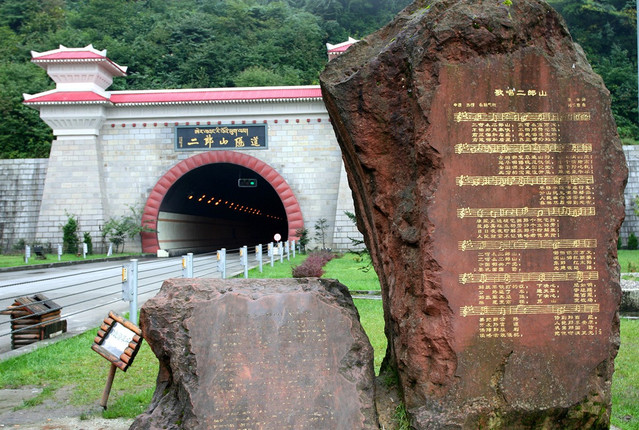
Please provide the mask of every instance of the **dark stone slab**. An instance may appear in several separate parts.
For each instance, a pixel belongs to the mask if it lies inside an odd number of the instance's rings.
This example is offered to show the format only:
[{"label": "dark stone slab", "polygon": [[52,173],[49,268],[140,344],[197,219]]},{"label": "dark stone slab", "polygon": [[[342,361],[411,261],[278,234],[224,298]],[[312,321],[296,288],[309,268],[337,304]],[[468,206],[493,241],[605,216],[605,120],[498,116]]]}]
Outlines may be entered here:
[{"label": "dark stone slab", "polygon": [[374,400],[373,353],[347,289],[336,281],[312,279],[252,280],[239,279],[227,280],[173,279],[165,282],[159,294],[141,307],[140,322],[144,337],[161,363],[156,389],[150,409],[135,420],[132,429],[160,428],[209,429],[321,429],[378,429]]},{"label": "dark stone slab", "polygon": [[349,49],[345,54],[330,62],[320,79],[325,101],[340,143],[361,229],[381,280],[389,345],[385,365],[397,368],[405,402],[416,428],[608,428],[611,403],[610,385],[618,342],[619,269],[616,259],[616,241],[624,213],[623,189],[628,172],[610,109],[609,93],[572,40],[560,16],[545,3],[532,0],[513,1],[511,7],[499,2],[416,1],[387,26]]}]

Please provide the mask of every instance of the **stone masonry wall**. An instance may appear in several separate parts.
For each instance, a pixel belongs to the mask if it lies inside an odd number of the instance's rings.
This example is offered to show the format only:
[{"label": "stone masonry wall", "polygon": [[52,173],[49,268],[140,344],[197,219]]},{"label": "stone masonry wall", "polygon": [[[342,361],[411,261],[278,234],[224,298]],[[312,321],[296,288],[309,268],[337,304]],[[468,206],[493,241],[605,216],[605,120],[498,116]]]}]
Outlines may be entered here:
[{"label": "stone masonry wall", "polygon": [[104,213],[103,188],[101,169],[102,165],[100,151],[94,137],[70,139],[58,139],[53,141],[43,193],[43,197],[37,224],[36,240],[43,243],[62,244],[62,233],[61,226],[65,224],[70,216],[75,216],[78,220],[79,227],[78,232],[81,237],[83,233],[91,234],[94,244],[99,245],[100,229],[105,221]]},{"label": "stone masonry wall", "polygon": [[[326,218],[330,228],[328,236],[331,243],[336,226],[341,229],[343,223],[347,227],[351,222],[336,216],[342,166],[341,154],[328,118],[313,118],[309,123],[305,119],[288,121],[281,119],[268,121],[268,150],[243,150],[245,154],[258,158],[271,166],[286,180],[299,202],[307,229],[311,238],[314,234],[313,226],[318,219]],[[174,126],[148,124],[144,126],[137,123],[135,128],[128,124],[124,127],[107,122],[102,129],[99,146],[102,153],[102,158],[107,202],[105,208],[107,218],[128,213],[128,206],[143,207],[151,189],[166,172],[177,163],[199,153],[199,151],[174,151]],[[318,245],[310,242],[311,249]]]},{"label": "stone masonry wall", "polygon": [[[297,148],[280,143],[287,134],[299,141],[307,134],[299,124],[286,123],[277,127],[274,123],[269,131],[272,147],[283,146],[270,156],[267,151],[251,151],[252,155],[269,163],[280,172],[294,190],[302,208],[305,224],[311,237],[314,233],[312,228],[317,218],[326,217],[333,228],[333,247],[337,250],[352,249],[350,237],[362,238],[360,234],[350,220],[344,215],[344,211],[353,211],[351,192],[343,173],[338,147],[331,149],[306,151],[309,140]],[[173,149],[173,127],[130,128],[125,132],[108,126],[102,137],[103,145],[105,180],[109,198],[106,217],[122,215],[128,212],[128,205],[142,205],[157,179],[176,163],[195,154],[190,152],[176,153]],[[47,168],[48,159],[21,159],[17,160],[0,160],[0,248],[5,252],[21,239],[31,243],[34,239]],[[639,218],[634,213],[633,197],[639,194],[639,146],[623,146],[630,173],[625,193],[626,218],[621,228],[621,243],[626,244],[628,235],[632,232],[639,236]],[[328,120],[312,125],[330,136],[334,136]],[[60,222],[50,221],[51,234],[61,236]],[[310,167],[308,163],[317,163],[317,159],[328,157],[332,161],[326,165]],[[323,190],[317,195],[303,195],[302,192],[314,193],[318,188]],[[338,190],[337,200],[330,194]],[[326,215],[332,207],[332,215]],[[277,156],[286,158],[277,161]]]},{"label": "stone masonry wall", "polygon": [[1,159],[0,164],[0,250],[5,252],[12,249],[15,244],[22,239],[27,243],[34,242],[36,231],[36,224],[39,214],[44,182],[47,170],[48,159]]},{"label": "stone masonry wall", "polygon": [[626,245],[628,236],[633,232],[639,236],[639,218],[634,212],[636,206],[634,203],[634,197],[639,195],[639,146],[627,145],[623,147],[629,171],[628,176],[628,183],[625,190],[626,217],[621,229],[620,234],[623,246]]}]

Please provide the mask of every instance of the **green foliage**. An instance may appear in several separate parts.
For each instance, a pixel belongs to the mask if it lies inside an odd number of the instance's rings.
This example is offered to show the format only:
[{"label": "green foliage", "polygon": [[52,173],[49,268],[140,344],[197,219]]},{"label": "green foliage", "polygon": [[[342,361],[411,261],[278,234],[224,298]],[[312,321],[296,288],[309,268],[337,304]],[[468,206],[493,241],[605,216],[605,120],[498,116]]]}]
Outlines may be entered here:
[{"label": "green foliage", "polygon": [[241,72],[234,80],[234,84],[239,87],[273,86],[284,85],[296,85],[300,84],[300,80],[293,72],[288,76],[283,76],[273,71],[261,66],[250,66],[250,67]]},{"label": "green foliage", "polygon": [[329,226],[327,219],[323,218],[317,220],[314,226],[315,232],[314,239],[319,243],[320,241],[322,245],[322,249],[327,249],[325,244]]},{"label": "green foliage", "polygon": [[410,430],[411,428],[410,422],[406,408],[403,402],[399,402],[401,403],[396,407],[394,417],[397,423],[397,430]]},{"label": "green foliage", "polygon": [[600,74],[611,93],[612,109],[621,137],[639,139],[637,104],[637,45],[636,41],[637,29],[635,3],[624,0],[552,0],[548,1],[565,19],[572,36],[583,48],[595,71]]},{"label": "green foliage", "polygon": [[308,230],[305,228],[301,228],[296,230],[296,234],[298,238],[298,242],[300,246],[300,252],[306,252],[306,247],[309,241],[308,234]]},{"label": "green foliage", "polygon": [[613,44],[612,48],[607,56],[602,56],[594,64],[595,71],[601,75],[607,87],[611,94],[611,99],[612,103],[611,108],[617,124],[620,137],[625,138],[639,138],[639,128],[637,125],[638,114],[637,107],[637,71],[636,62],[629,61],[630,56],[628,50],[622,48],[617,44]]},{"label": "green foliage", "polygon": [[639,246],[639,241],[637,237],[634,233],[635,232],[631,232],[628,237],[627,244],[627,249],[630,250],[636,250]]},{"label": "green foliage", "polygon": [[12,249],[14,252],[23,253],[26,245],[26,243],[25,239],[21,238],[13,244]]},{"label": "green foliage", "polygon": [[86,245],[87,243],[87,254],[91,255],[92,253],[93,255],[93,249],[92,238],[90,234],[91,233],[85,232],[83,234],[83,241]]},{"label": "green foliage", "polygon": [[109,218],[102,228],[102,239],[108,239],[114,246],[117,254],[120,246],[124,247],[125,240],[130,227],[132,227],[132,220],[125,216],[123,217]]},{"label": "green foliage", "polygon": [[107,49],[109,58],[118,63],[129,67],[127,77],[116,78],[110,90],[316,84],[327,59],[325,42],[338,43],[346,40],[348,36],[363,37],[384,25],[396,13],[408,4],[411,0],[286,0],[225,0],[211,1],[185,0],[178,2],[166,0],[133,1],[127,0],[2,0],[0,4],[0,131],[0,158],[48,157],[53,136],[49,127],[40,120],[38,111],[23,105],[22,93],[33,94],[54,88],[54,84],[42,69],[30,63],[30,50],[41,52],[57,48],[60,44],[70,47],[82,47],[92,43],[97,49]]},{"label": "green foliage", "polygon": [[620,429],[627,430],[634,430],[639,428],[639,360],[636,359],[639,352],[639,321],[633,320],[622,319],[620,328],[621,336],[621,343],[619,351],[615,361],[615,371],[613,377],[611,390],[612,392],[612,407],[611,424]]},{"label": "green foliage", "polygon": [[[42,52],[59,46],[80,47],[92,44],[98,49],[107,49],[110,59],[129,68],[127,77],[116,78],[110,90],[315,84],[327,58],[325,44],[345,41],[349,37],[362,38],[383,26],[398,12],[409,4],[411,0],[223,0],[211,1],[185,0],[178,2],[166,0],[133,1],[129,0],[2,0],[0,4],[0,143],[0,158],[48,157],[53,136],[49,127],[40,120],[38,111],[23,105],[22,93],[33,94],[52,89],[54,84],[42,69],[30,63],[30,50]],[[636,26],[634,3],[623,0],[551,0],[551,4],[563,15],[574,38],[583,47],[596,71],[601,74],[611,92],[613,113],[622,139],[639,139],[637,123]]]},{"label": "green foliage", "polygon": [[362,256],[356,253],[349,252],[341,258],[332,260],[324,267],[325,273],[324,277],[338,279],[344,284],[348,286],[351,291],[380,291],[380,285],[378,277],[374,270],[352,270],[355,268],[361,269],[362,266],[366,266],[371,267],[370,256],[366,255]]},{"label": "green foliage", "polygon": [[639,251],[634,251],[622,249],[618,251],[618,260],[619,264],[622,269],[627,267],[631,263],[636,266],[639,266]]},{"label": "green foliage", "polygon": [[77,252],[79,243],[80,243],[78,236],[78,227],[79,229],[78,221],[75,215],[71,215],[67,214],[68,218],[66,224],[62,226],[63,236],[63,253],[76,254]]},{"label": "green foliage", "polygon": [[35,110],[22,105],[22,93],[35,93],[47,90],[50,82],[43,70],[26,63],[6,63],[0,60],[0,119],[0,158],[23,158],[27,157],[40,158],[48,158],[52,136],[51,130],[39,117],[39,113]]},{"label": "green foliage", "polygon": [[129,206],[130,213],[122,216],[109,218],[102,228],[102,236],[103,240],[108,239],[115,247],[115,253],[119,252],[120,245],[124,251],[124,245],[127,237],[132,239],[137,235],[143,232],[155,232],[156,230],[149,227],[146,223],[142,223],[141,218],[141,211],[135,207]]},{"label": "green foliage", "polygon": [[[27,265],[24,260],[24,255],[0,255],[0,267],[18,267]],[[108,259],[109,257],[105,254],[93,254],[85,259],[81,255],[73,254],[62,254],[60,261],[63,262],[76,262],[81,261],[85,262],[89,259]],[[52,259],[44,260],[33,258],[29,260],[28,265],[47,264],[52,263]],[[57,250],[52,250],[45,247],[45,252],[50,253],[53,251],[56,255],[54,263],[57,262]],[[140,256],[140,253],[130,253],[129,255],[133,258]],[[24,253],[24,248],[22,248],[20,253]]]},{"label": "green foliage", "polygon": [[[63,387],[70,387],[71,391],[70,403],[76,405],[87,405],[94,404],[100,399],[110,366],[108,361],[89,348],[98,329],[83,334],[36,350],[30,353],[0,362],[0,389],[21,387],[26,385],[44,388],[42,393],[25,403],[26,408],[42,403],[46,399],[54,396],[57,390]],[[115,379],[109,400],[109,418],[122,417],[135,417],[145,410],[150,401],[157,373],[157,360],[147,344],[143,342],[134,362],[126,373],[120,372]]]}]

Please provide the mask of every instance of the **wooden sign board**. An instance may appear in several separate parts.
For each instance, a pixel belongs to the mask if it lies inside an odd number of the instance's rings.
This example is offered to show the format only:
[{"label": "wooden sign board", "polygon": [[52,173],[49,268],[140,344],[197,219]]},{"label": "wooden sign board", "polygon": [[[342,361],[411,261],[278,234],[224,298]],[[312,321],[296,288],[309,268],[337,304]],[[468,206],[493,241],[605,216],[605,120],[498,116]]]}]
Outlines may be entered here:
[{"label": "wooden sign board", "polygon": [[91,348],[123,371],[126,371],[133,361],[141,345],[142,339],[142,333],[139,327],[111,311],[101,326]]}]

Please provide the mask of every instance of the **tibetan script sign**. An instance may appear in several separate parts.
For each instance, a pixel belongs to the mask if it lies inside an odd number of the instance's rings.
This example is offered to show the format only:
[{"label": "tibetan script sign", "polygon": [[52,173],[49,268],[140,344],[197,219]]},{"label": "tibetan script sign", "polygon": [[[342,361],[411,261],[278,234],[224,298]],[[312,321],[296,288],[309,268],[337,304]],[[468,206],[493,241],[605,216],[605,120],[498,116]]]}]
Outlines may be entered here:
[{"label": "tibetan script sign", "polygon": [[265,124],[253,125],[232,125],[200,126],[182,126],[176,127],[175,135],[176,151],[195,150],[217,150],[240,149],[267,149],[267,127]]}]

